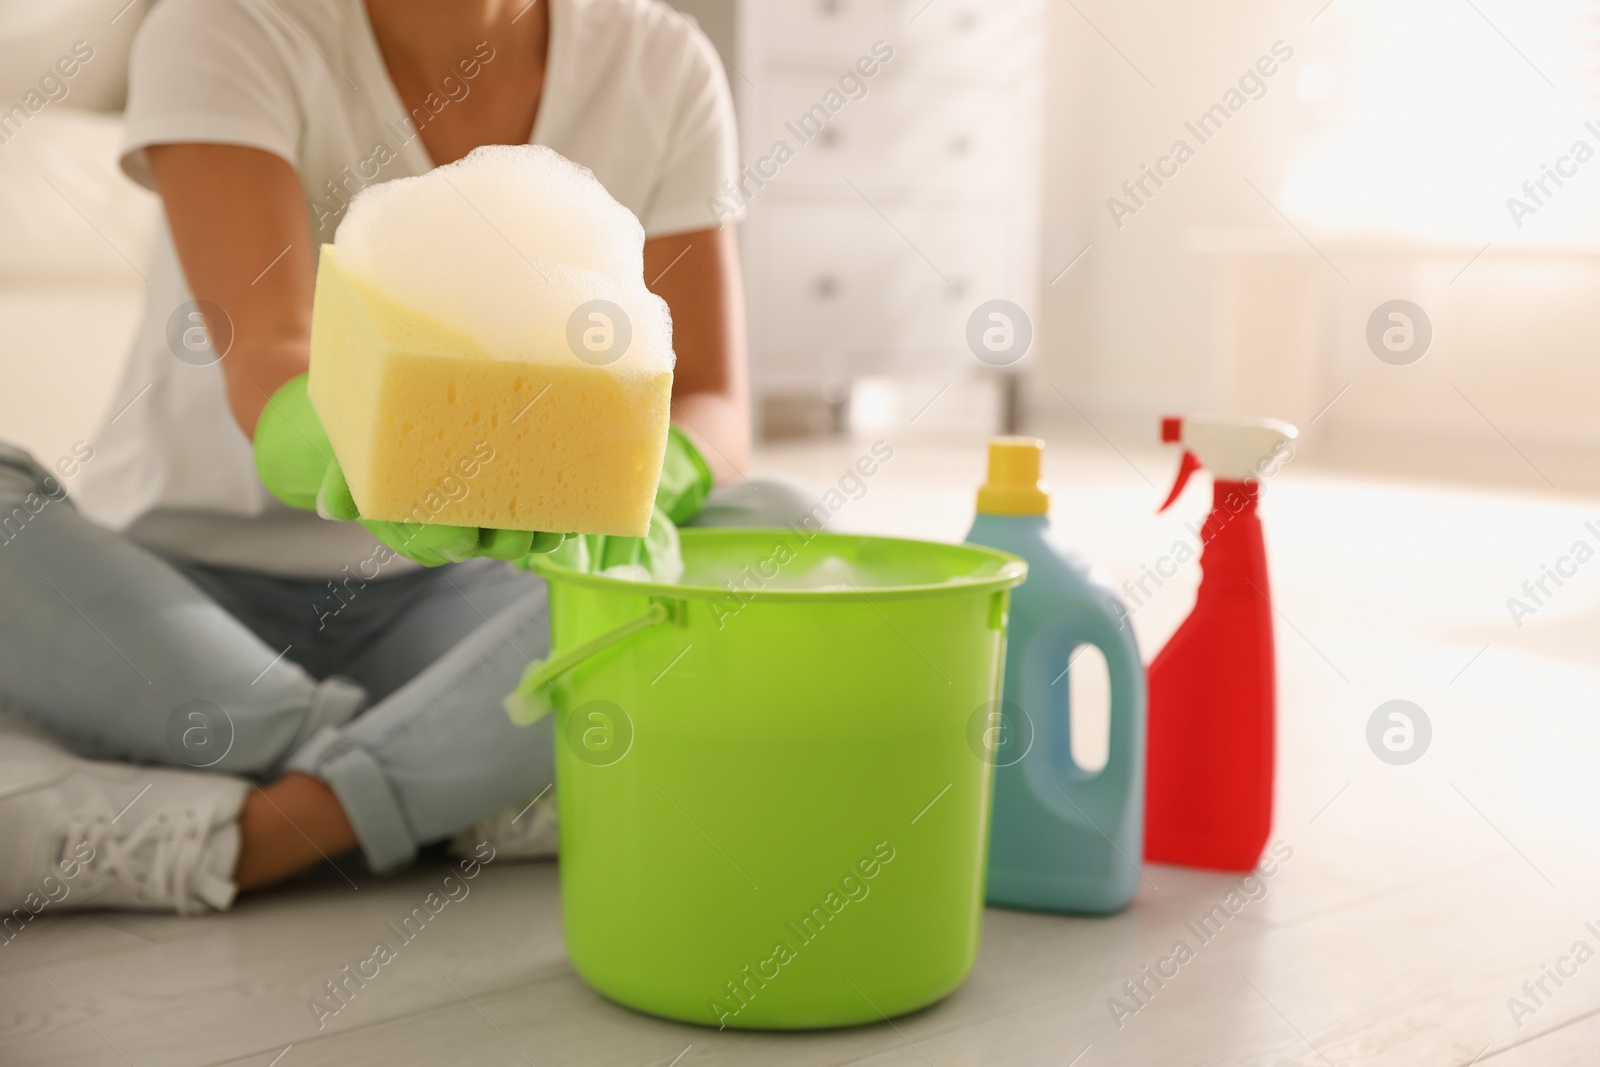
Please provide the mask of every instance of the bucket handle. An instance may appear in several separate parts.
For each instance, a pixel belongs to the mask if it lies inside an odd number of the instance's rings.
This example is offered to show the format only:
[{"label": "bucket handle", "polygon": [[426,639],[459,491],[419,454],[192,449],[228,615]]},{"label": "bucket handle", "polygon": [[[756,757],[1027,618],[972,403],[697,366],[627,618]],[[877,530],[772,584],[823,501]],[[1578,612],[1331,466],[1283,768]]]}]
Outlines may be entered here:
[{"label": "bucket handle", "polygon": [[516,689],[504,699],[503,705],[512,722],[519,725],[528,725],[538,721],[551,710],[550,687],[556,679],[605,649],[642,631],[667,621],[672,613],[664,603],[653,602],[645,613],[591,639],[568,651],[551,655],[548,659],[531,661]]}]

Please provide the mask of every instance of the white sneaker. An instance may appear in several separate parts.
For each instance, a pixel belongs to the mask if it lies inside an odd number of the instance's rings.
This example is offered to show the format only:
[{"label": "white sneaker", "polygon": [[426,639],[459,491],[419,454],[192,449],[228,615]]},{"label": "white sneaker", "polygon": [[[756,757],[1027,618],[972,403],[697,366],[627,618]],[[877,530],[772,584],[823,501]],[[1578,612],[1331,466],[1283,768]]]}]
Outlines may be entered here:
[{"label": "white sneaker", "polygon": [[556,797],[551,788],[530,804],[526,803],[505,810],[490,818],[481,821],[452,839],[449,851],[456,856],[472,856],[481,843],[487,842],[493,849],[496,859],[532,860],[554,858],[558,853],[558,831]]},{"label": "white sneaker", "polygon": [[172,911],[182,915],[229,907],[237,890],[230,879],[239,853],[238,815],[249,785],[241,779],[199,772],[90,761],[77,758],[42,739],[7,732],[0,740],[0,920],[0,937],[8,940],[39,912],[105,908]]}]

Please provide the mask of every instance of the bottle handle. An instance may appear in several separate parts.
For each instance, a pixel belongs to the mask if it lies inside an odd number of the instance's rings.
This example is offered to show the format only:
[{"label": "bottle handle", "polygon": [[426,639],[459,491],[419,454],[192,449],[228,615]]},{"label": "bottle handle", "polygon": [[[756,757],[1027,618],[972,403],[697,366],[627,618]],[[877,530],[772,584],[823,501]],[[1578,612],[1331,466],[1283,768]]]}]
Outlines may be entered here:
[{"label": "bottle handle", "polygon": [[[1026,701],[1029,706],[1049,708],[1047,758],[1034,764],[1045,775],[1030,775],[1034,790],[1045,804],[1058,807],[1064,799],[1083,818],[1091,817],[1082,806],[1107,789],[1120,795],[1131,777],[1136,779],[1134,792],[1142,797],[1144,728],[1145,670],[1126,614],[1112,606],[1112,594],[1091,600],[1094,607],[1091,619],[1062,620],[1051,628],[1047,646],[1058,666],[1048,668],[1049,677],[1057,679],[1053,684],[1040,676],[1048,672],[1034,672],[1035,687],[1042,683],[1045,691]],[[1070,684],[1063,669],[1084,644],[1098,648],[1105,659],[1109,685],[1109,740],[1106,766],[1091,775],[1074,761],[1070,751],[1070,723],[1073,712],[1068,694],[1053,691],[1055,687]]]}]

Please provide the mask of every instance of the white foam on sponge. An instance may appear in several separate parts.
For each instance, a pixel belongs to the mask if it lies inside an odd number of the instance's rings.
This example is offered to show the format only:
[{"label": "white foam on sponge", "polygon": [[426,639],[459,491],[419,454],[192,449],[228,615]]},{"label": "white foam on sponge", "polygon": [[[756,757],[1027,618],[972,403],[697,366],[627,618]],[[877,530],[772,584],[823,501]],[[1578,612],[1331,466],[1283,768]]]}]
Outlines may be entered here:
[{"label": "white foam on sponge", "polygon": [[391,300],[430,317],[472,339],[493,357],[553,362],[574,358],[567,339],[569,320],[580,306],[600,298],[623,308],[633,337],[625,354],[611,366],[615,371],[656,373],[672,368],[671,321],[665,302],[649,292],[643,281],[643,229],[636,216],[613,198],[590,171],[542,145],[481,146],[462,159],[420,175],[366,187],[353,200],[334,240],[341,269]]}]

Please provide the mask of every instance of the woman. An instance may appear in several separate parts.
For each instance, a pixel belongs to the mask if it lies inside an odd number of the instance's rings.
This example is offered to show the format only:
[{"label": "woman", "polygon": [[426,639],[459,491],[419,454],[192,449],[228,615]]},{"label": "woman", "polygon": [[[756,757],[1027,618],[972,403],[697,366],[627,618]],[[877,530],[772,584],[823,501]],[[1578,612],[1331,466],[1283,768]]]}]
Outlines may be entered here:
[{"label": "woman", "polygon": [[[533,852],[549,848],[544,808],[518,816],[552,781],[551,730],[512,728],[499,702],[548,642],[543,584],[486,558],[426,570],[384,553],[363,528],[282,507],[257,479],[249,443],[268,397],[307,368],[315,257],[360,187],[426,171],[489,143],[542,143],[587,166],[646,227],[645,278],[671,307],[678,357],[672,413],[723,481],[740,479],[749,450],[740,284],[732,227],[718,228],[707,204],[737,169],[731,100],[714,50],[691,22],[652,0],[162,0],[142,28],[133,53],[123,169],[160,194],[166,219],[150,269],[145,322],[82,492],[113,532],[82,517],[45,472],[17,449],[0,450],[0,512],[31,494],[52,500],[0,553],[0,699],[31,726],[34,737],[8,739],[0,786],[0,840],[15,843],[0,867],[0,910],[14,909],[49,875],[77,880],[64,904],[206,910],[358,845],[375,871],[400,868],[423,846],[508,811],[481,831]],[[795,494],[749,482],[712,496],[723,522],[781,521],[802,509]],[[191,344],[200,313],[210,325],[215,349]]]}]

